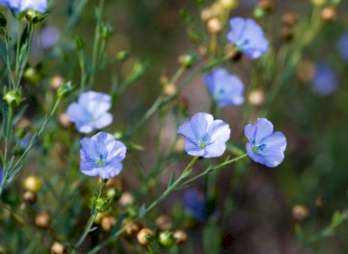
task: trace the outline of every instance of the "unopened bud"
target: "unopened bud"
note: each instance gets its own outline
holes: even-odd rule
[[[140,228],[137,224],[131,221],[127,221],[129,222],[125,222],[125,232],[128,236],[133,235],[134,235],[139,232]]]
[[[23,76],[27,81],[34,84],[38,82],[40,78],[40,77],[35,68],[30,67],[26,69]]]
[[[284,25],[292,27],[293,26],[297,23],[298,19],[298,17],[296,13],[292,12],[289,12],[285,13],[282,17],[282,22]]]
[[[174,150],[179,153],[183,151],[184,151],[185,141],[185,139],[181,137],[179,137],[176,142],[175,145]]]
[[[16,90],[11,90],[7,92],[6,92],[3,98],[9,106],[13,106],[11,105],[18,106],[24,99],[21,94],[20,91]]]
[[[140,230],[137,235],[137,239],[139,243],[139,244],[143,245],[147,245],[151,242],[154,235],[153,231],[151,229],[147,228],[144,228]]]
[[[60,113],[59,116],[59,120],[58,118],[60,125],[64,128],[68,128],[71,124],[71,123],[70,119],[66,113]]]
[[[28,21],[34,23],[38,23],[42,21],[45,17],[45,14],[43,14],[34,10],[28,10],[25,12],[25,16]]]
[[[186,68],[186,69],[191,67],[194,62],[194,57],[190,54],[186,54],[179,56],[179,62],[182,67]]]

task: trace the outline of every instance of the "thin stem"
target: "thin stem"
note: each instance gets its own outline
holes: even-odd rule
[[[91,216],[90,217],[81,236],[77,242],[74,246],[74,251],[71,253],[75,253],[75,252],[78,248],[84,241],[85,239],[91,231],[91,229],[92,227],[98,212],[97,211],[96,203],[94,201],[94,203]],[[103,190],[105,185],[105,182],[103,181],[100,186],[98,193],[96,196],[96,199],[98,199],[102,197]]]

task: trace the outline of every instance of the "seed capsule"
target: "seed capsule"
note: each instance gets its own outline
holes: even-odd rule
[[[185,242],[186,240],[187,242],[187,237],[188,239],[186,232],[182,230],[178,230],[176,231],[175,231],[173,235],[175,239],[177,244],[180,244]]]
[[[172,233],[168,231],[164,231],[159,234],[159,242],[162,246],[167,247],[169,247],[173,245],[175,241],[175,240]]]
[[[156,225],[162,230],[168,230],[172,228],[172,221],[170,217],[166,215],[163,215],[159,216],[156,220]]]
[[[119,202],[121,206],[128,206],[134,203],[134,196],[129,192],[124,192],[121,196]]]
[[[23,199],[26,203],[30,204],[34,204],[36,202],[37,196],[36,198],[36,193],[30,191],[26,191],[23,195]]]
[[[51,254],[63,254],[65,253],[65,249],[64,245],[59,242],[56,241],[52,244],[51,249]]]
[[[301,221],[307,218],[309,214],[309,212],[307,208],[305,206],[301,205],[295,205],[292,209],[292,214],[293,216],[296,220]]]
[[[114,217],[110,216],[106,216],[101,219],[101,228],[105,231],[107,232],[111,230],[112,228],[116,223],[116,221]]]
[[[151,229],[147,228],[144,228],[138,232],[137,237],[138,242],[142,245],[146,245],[150,243],[151,239],[154,235],[153,231]]]
[[[49,216],[48,212],[42,212],[38,214],[35,218],[35,225],[39,227],[44,228],[48,227],[50,222],[50,214]]]
[[[23,184],[24,188],[28,191],[35,192],[33,193],[39,192],[42,186],[42,181],[39,177],[35,176],[29,176],[24,180]]]

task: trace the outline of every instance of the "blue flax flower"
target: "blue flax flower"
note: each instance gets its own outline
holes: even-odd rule
[[[92,176],[98,176],[104,179],[108,179],[113,177],[117,175],[121,172],[123,166],[122,162],[125,158],[126,154],[126,146],[121,142],[115,139],[112,135],[105,132],[100,132],[90,138],[83,138],[80,142],[81,146],[80,151],[80,168],[81,172],[87,175]]]
[[[322,96],[326,96],[331,94],[336,90],[337,86],[337,80],[336,75],[334,71],[331,66],[323,63],[322,64],[318,64],[316,67],[314,76],[312,82],[312,88],[314,92],[318,95]]]
[[[3,170],[1,166],[0,168],[0,186],[2,184],[3,178]]]
[[[201,222],[205,222],[208,218],[208,212],[206,204],[204,197],[201,193],[196,190],[189,190],[184,193],[183,202],[184,202],[184,206],[187,211],[192,217]]]
[[[207,113],[196,113],[192,118],[186,121],[180,126],[178,130],[178,134],[182,135],[185,140],[185,150],[189,155],[202,157],[207,158],[219,157],[223,154],[226,148],[225,144],[230,137],[230,129],[228,125],[224,121],[220,120],[214,120],[213,116]]]
[[[17,14],[23,12],[23,11],[32,10],[42,13],[44,13],[46,12],[48,7],[47,4],[47,0],[0,0],[0,5],[6,6],[8,8]]]
[[[348,61],[348,31],[343,34],[343,35],[340,39],[337,46],[339,52],[344,60]]]
[[[226,70],[222,68],[216,68],[211,72],[204,76],[204,80],[209,92],[217,103],[219,107],[223,107],[235,105],[241,105],[244,101],[243,92],[244,94],[244,85],[240,79],[236,76],[230,73]]]
[[[71,121],[75,123],[75,125],[79,132],[84,133],[89,133],[94,130],[103,128],[111,124],[113,118],[111,114],[107,112],[111,107],[111,97],[105,93],[101,93],[92,91],[88,91],[81,94],[78,99],[78,102],[70,104],[67,110],[67,115]]]
[[[244,129],[244,133],[247,138],[249,142],[246,144],[246,148],[248,156],[254,161],[258,163],[262,164],[268,167],[276,167],[281,164],[284,159],[284,154],[287,144],[286,138],[283,133],[278,131],[274,132],[272,123],[264,118],[258,118],[255,124],[250,124],[246,125]]]
[[[228,41],[233,44],[246,56],[251,59],[255,59],[259,58],[262,54],[266,53],[269,47],[269,43],[260,25],[257,24],[254,20],[250,19],[246,19],[239,17],[230,19],[230,30],[227,35]]]

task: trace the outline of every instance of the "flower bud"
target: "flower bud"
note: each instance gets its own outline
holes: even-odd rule
[[[50,88],[54,90],[56,90],[60,87],[63,82],[64,84],[64,79],[60,76],[58,75],[56,75],[52,77],[50,81]]]
[[[176,141],[175,146],[174,148],[175,152],[180,153],[184,151],[185,141],[183,137],[178,137],[178,139]]]
[[[272,11],[274,7],[274,4],[272,0],[259,0],[258,7],[262,9],[264,11],[268,13]]]
[[[51,249],[51,254],[62,254],[66,253],[66,251],[64,245],[57,241],[56,241],[52,244]]]
[[[100,29],[101,39],[102,37],[105,41],[106,40],[111,36],[112,32],[112,27],[110,25],[106,24],[105,24],[101,26]]]
[[[215,34],[221,31],[222,27],[222,25],[219,19],[217,18],[214,18],[210,19],[207,23],[207,29],[209,33],[214,34]]]
[[[327,22],[331,22],[335,20],[337,15],[336,9],[333,7],[325,7],[321,12],[321,16],[322,20]]]
[[[255,89],[251,91],[248,98],[249,103],[254,106],[259,106],[263,104],[264,100],[264,94],[263,90],[259,89]]]
[[[117,60],[122,62],[126,60],[129,56],[129,53],[127,51],[123,50],[122,50],[118,52],[117,51],[116,58]]]
[[[67,128],[70,127],[71,123],[70,119],[66,113],[60,113],[59,116],[59,120],[58,118],[59,123],[63,128]]]
[[[18,90],[11,90],[7,92],[6,92],[3,98],[9,106],[13,106],[11,105],[17,106],[25,99],[22,96],[20,91]]]
[[[101,228],[105,231],[107,232],[111,230],[112,228],[116,223],[116,221],[114,217],[110,216],[104,216],[101,220]]]
[[[176,243],[179,244],[186,242],[188,237],[187,236],[186,232],[182,230],[179,230],[175,231],[173,235],[175,240],[176,240]]]
[[[42,186],[42,182],[41,178],[40,178],[36,176],[28,176],[28,177],[24,179],[23,185],[26,190],[29,191],[36,193],[36,192],[40,191],[40,190]]]
[[[162,246],[167,247],[169,247],[173,245],[175,241],[174,237],[172,233],[168,231],[164,231],[159,234],[159,242]]]
[[[121,196],[119,202],[121,206],[128,206],[134,203],[134,196],[129,192],[124,192]]]
[[[137,241],[142,245],[147,245],[151,242],[154,235],[153,231],[151,229],[147,228],[144,228],[140,230],[137,235]]]
[[[305,206],[301,205],[295,205],[292,209],[292,214],[293,216],[296,220],[301,221],[307,218],[309,214],[309,212],[307,208]]]
[[[106,211],[109,207],[109,205],[110,205],[108,200],[107,199],[102,197],[99,197],[94,199],[94,204],[95,208],[98,212],[102,212]]]
[[[172,226],[172,222],[171,218],[167,215],[162,215],[158,217],[155,222],[159,229],[164,230],[170,230]]]
[[[36,193],[30,191],[26,191],[25,193],[24,191],[23,198],[24,202],[26,202],[28,204],[33,204],[35,203],[37,198]]]
[[[49,216],[48,212],[42,212],[38,214],[35,218],[35,225],[42,228],[47,228],[49,226],[50,220],[50,214]]]
[[[34,23],[38,23],[40,22],[44,19],[46,15],[39,12],[30,9],[25,12],[25,18],[30,22],[36,24]]]
[[[25,80],[26,80],[31,83],[35,84],[36,83],[40,80],[40,77],[35,68],[30,67],[26,69],[23,76]]]
[[[63,98],[72,90],[72,86],[70,81],[63,83],[58,87],[57,91],[57,95],[59,98]]]
[[[176,85],[172,83],[167,83],[169,84],[165,84],[163,88],[163,93],[167,96],[174,96],[176,93],[177,92]]]

